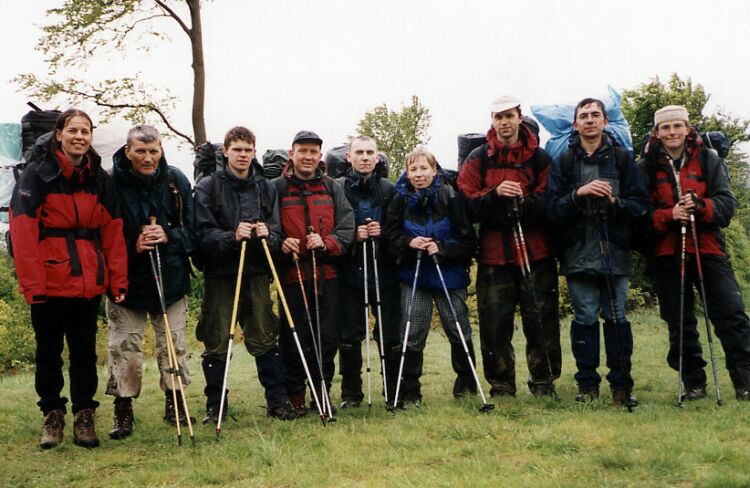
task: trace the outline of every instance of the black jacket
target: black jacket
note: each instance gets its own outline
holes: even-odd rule
[[[228,169],[219,169],[213,174],[200,180],[195,189],[196,209],[196,227],[202,258],[205,264],[204,273],[209,276],[236,276],[239,262],[241,243],[235,240],[235,231],[241,221],[264,222],[269,228],[268,246],[273,253],[279,249],[282,238],[279,216],[279,206],[275,187],[265,179],[261,165],[254,159],[251,165],[251,175],[246,179],[239,179]],[[245,276],[261,274],[268,272],[267,260],[260,239],[250,239],[246,252],[244,270]]]
[[[147,225],[150,216],[155,216],[158,224],[165,228],[168,235],[168,244],[159,247],[166,306],[175,303],[189,292],[191,271],[189,256],[198,247],[194,229],[194,208],[190,183],[180,170],[167,164],[166,158],[162,156],[157,172],[152,177],[145,177],[133,171],[131,161],[124,155],[124,146],[113,157],[113,173],[123,220],[128,259],[128,278],[131,286],[124,305],[137,309],[157,313],[161,311],[148,252],[137,253],[135,245],[143,225]],[[170,184],[179,192],[179,198],[173,191]]]

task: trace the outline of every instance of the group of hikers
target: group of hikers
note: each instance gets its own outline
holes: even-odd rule
[[[256,158],[256,136],[244,126],[228,130],[221,147],[224,164],[196,184],[194,191],[182,171],[167,164],[158,130],[145,124],[131,127],[108,175],[92,147],[93,123],[88,114],[74,108],[60,114],[54,131],[38,139],[30,163],[17,181],[10,207],[11,238],[20,290],[29,304],[36,343],[35,386],[44,420],[40,447],[49,449],[63,441],[67,398],[63,397],[62,350],[67,339],[74,443],[89,448],[99,444],[95,429],[97,377],[95,337],[101,296],[105,295],[109,333],[107,394],[114,396],[114,425],[108,437],[121,440],[133,433],[133,400],[141,394],[144,327],[151,321],[167,422],[193,427],[183,390],[192,383],[186,347],[187,303],[193,260],[203,272],[204,288],[196,335],[202,346],[206,422],[219,428],[229,409],[227,379],[236,326],[255,361],[270,417],[290,421],[315,410],[325,422],[337,413],[330,396],[337,353],[341,378],[340,408],[358,408],[370,396],[370,333],[379,352],[382,394],[390,409],[419,407],[424,350],[435,305],[451,349],[455,398],[479,393],[488,407],[477,372],[467,297],[472,258],[478,261],[476,281],[482,366],[492,397],[517,395],[513,334],[515,310],[520,305],[528,368],[528,387],[533,396],[558,399],[555,384],[561,372],[558,272],[565,276],[572,304],[571,345],[576,364],[577,402],[588,402],[600,396],[600,315],[613,404],[637,406],[631,372],[633,337],[626,313],[632,231],[646,221],[649,238],[646,253],[653,266],[661,316],[669,327],[668,365],[679,373],[679,402],[706,397],[706,373],[695,313],[695,288],[723,346],[737,400],[750,400],[750,325],[719,229],[728,225],[736,207],[725,164],[701,139],[683,106],[667,106],[655,111],[653,131],[639,161],[606,132],[607,114],[602,101],[588,97],[577,104],[568,149],[553,160],[541,146],[538,135],[523,118],[520,101],[507,95],[492,102],[486,141],[468,154],[453,182],[428,150],[418,148],[406,157],[405,170],[394,184],[377,170],[380,158],[376,142],[368,136],[353,137],[345,154],[350,167],[336,180],[326,174],[320,136],[308,130],[295,134],[282,175],[269,181]],[[279,299],[279,318],[273,311],[272,284]],[[362,385],[364,341],[368,386]]]

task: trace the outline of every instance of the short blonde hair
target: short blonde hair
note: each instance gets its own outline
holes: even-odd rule
[[[428,164],[434,169],[438,168],[437,167],[437,161],[435,155],[423,148],[418,148],[408,154],[405,159],[405,169],[409,170],[408,169],[410,165],[414,163],[417,159],[421,157],[427,160]]]

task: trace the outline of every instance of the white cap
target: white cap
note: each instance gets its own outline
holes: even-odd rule
[[[512,96],[503,96],[492,101],[491,107],[491,113],[495,113],[502,112],[518,107],[520,107],[521,103],[519,100]]]
[[[654,115],[654,126],[657,127],[660,123],[673,120],[681,120],[687,122],[689,121],[688,111],[685,107],[677,105],[669,105],[657,110]]]

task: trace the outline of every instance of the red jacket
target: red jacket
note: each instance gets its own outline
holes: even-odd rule
[[[349,247],[354,239],[354,214],[345,194],[343,187],[318,169],[316,176],[309,180],[303,180],[294,175],[292,164],[290,160],[280,176],[272,180],[278,191],[280,217],[284,238],[298,238],[301,242],[301,251],[299,255],[302,278],[306,279],[306,270],[311,270],[311,253],[304,247],[309,226],[322,237],[327,250],[316,252],[316,264],[322,272],[323,279],[337,278],[336,269],[331,259],[342,255]],[[286,283],[296,283],[298,279],[296,268],[290,256],[284,256],[282,266],[286,275],[281,278]]]
[[[89,151],[79,169],[71,166],[62,152],[52,148],[51,141],[35,146],[32,161],[22,174],[14,189],[10,207],[10,228],[19,288],[28,303],[42,303],[49,297],[91,298],[109,291],[113,296],[127,293],[127,253],[112,178],[100,167],[100,159],[93,150]]]
[[[697,131],[693,128],[687,138],[686,159],[679,171],[680,186],[683,193],[692,190],[701,202],[695,214],[698,238],[701,254],[724,255],[723,238],[718,228],[729,225],[735,209],[735,199],[730,187],[726,167],[715,151],[705,148]],[[671,160],[658,140],[652,137],[644,153],[644,158],[639,164],[643,171],[651,196],[651,220],[655,234],[654,253],[656,257],[668,255],[680,255],[680,224],[672,218],[672,210],[678,199],[677,189]],[[687,253],[694,253],[694,245],[690,230],[687,231]]]
[[[547,176],[551,158],[539,145],[538,138],[524,125],[520,125],[518,142],[511,146],[505,146],[498,140],[494,128],[487,132],[487,143],[473,150],[469,155],[459,174],[457,182],[459,189],[466,197],[470,215],[474,221],[480,223],[479,240],[479,263],[486,265],[505,265],[511,263],[518,265],[517,252],[515,248],[511,224],[506,206],[510,200],[497,195],[495,188],[505,180],[520,182],[524,194],[521,222],[531,262],[553,256],[553,251],[549,237],[544,229],[545,199]]]

